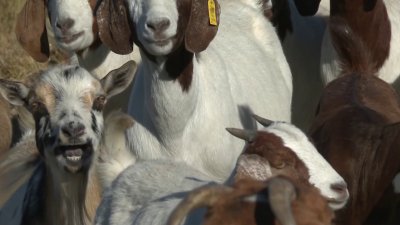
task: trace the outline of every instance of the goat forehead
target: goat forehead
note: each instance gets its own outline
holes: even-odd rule
[[[101,87],[99,81],[95,78],[88,72],[84,69],[78,66],[65,66],[63,67],[55,67],[44,73],[42,77],[42,83],[47,84],[53,87],[54,91],[71,95],[75,95],[86,92],[91,91],[99,91]]]

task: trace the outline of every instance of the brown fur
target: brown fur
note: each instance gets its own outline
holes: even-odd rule
[[[391,86],[373,75],[377,67],[371,69],[369,60],[376,60],[372,58],[364,58],[354,55],[364,51],[368,57],[368,49],[358,49],[363,46],[355,42],[357,37],[342,19],[331,25],[332,34],[337,41],[335,46],[344,65],[342,76],[328,84],[324,91],[320,102],[319,111],[310,131],[312,137],[317,148],[332,166],[347,182],[350,195],[350,199],[347,206],[338,213],[337,223],[345,225],[350,224],[355,225],[363,223],[385,190],[390,184],[396,174],[400,169],[400,151],[398,147],[400,143],[400,107],[400,100],[397,94]]]
[[[245,155],[256,155],[263,159],[267,160],[271,166],[273,175],[284,175],[298,181],[299,182],[308,183],[309,177],[309,173],[307,168],[304,163],[300,160],[294,152],[288,148],[284,146],[282,139],[274,134],[263,131],[258,133],[257,137],[251,142],[247,145],[243,153]]]
[[[211,206],[209,206],[205,216],[203,225],[222,225],[226,224],[235,225],[250,225],[263,224],[280,225],[279,221],[275,218],[268,201],[268,188],[271,181],[277,178],[272,178],[264,182],[245,179],[238,181],[233,185],[233,189],[224,193],[220,193],[213,202]],[[281,176],[280,179],[286,179],[292,183],[295,187],[296,192],[296,196],[291,205],[292,212],[294,216],[297,225],[330,225],[333,218],[333,213],[330,209],[326,200],[322,197],[317,189],[309,184],[298,184],[293,180]],[[257,196],[257,201],[247,200],[247,198],[253,196]]]
[[[0,95],[0,137],[0,157],[6,152],[9,150],[11,144],[12,136],[12,129],[11,118],[12,120],[11,110],[10,106],[6,100]]]
[[[336,17],[344,19],[354,34],[356,34],[365,45],[368,52],[370,52],[371,60],[369,63],[373,63],[376,69],[380,68],[388,57],[390,49],[391,32],[390,23],[385,5],[383,0],[331,0],[330,12],[331,18]]]
[[[50,53],[46,27],[45,24],[45,4],[44,0],[27,0],[23,8],[20,12],[17,19],[16,30],[15,29],[16,35],[18,40],[22,46],[36,61],[43,62],[47,61]]]

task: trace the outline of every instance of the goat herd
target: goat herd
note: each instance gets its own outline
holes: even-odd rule
[[[0,225],[28,224],[61,225],[134,225],[227,224],[324,225],[399,224],[398,184],[395,178],[400,169],[400,104],[398,95],[400,70],[400,0],[261,0],[27,0],[16,21],[16,37],[26,52],[37,61],[46,63],[51,53],[49,43],[56,43],[59,48],[72,54],[67,64],[54,65],[43,71],[33,73],[24,81],[0,80]]]

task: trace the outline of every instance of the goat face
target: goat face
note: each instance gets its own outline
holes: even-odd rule
[[[12,81],[0,80],[0,90],[5,98],[15,105],[24,105],[32,114],[35,120],[37,139],[37,146],[46,163],[55,168],[74,173],[87,170],[89,167],[102,135],[103,123],[102,110],[108,97],[117,94],[126,88],[129,84],[133,77],[133,69],[136,67],[134,63],[129,62],[120,68],[111,72],[101,80],[97,79],[84,69],[78,66],[60,66],[52,68],[35,76],[31,77],[27,83],[23,83]],[[54,142],[44,141],[43,135],[50,136],[57,136],[56,145],[53,149],[42,145],[51,144]]]
[[[92,0],[87,1],[83,0],[48,0],[47,7],[52,28],[58,45],[64,49],[75,52],[76,51],[84,49],[88,47],[93,43],[95,36],[96,23],[93,17],[93,13],[96,1]]]
[[[247,134],[248,138],[245,139],[249,142],[244,152],[240,157],[238,161],[237,172],[237,177],[248,177],[259,180],[265,180],[272,176],[283,175],[293,178],[295,180],[306,181],[312,184],[320,190],[322,195],[327,198],[332,209],[341,209],[346,203],[349,196],[346,184],[344,180],[329,164],[318,152],[302,131],[290,124],[283,122],[273,122],[262,130],[257,132],[254,131]]]
[[[127,1],[127,7],[123,0],[102,0],[96,13],[99,27],[99,33],[101,40],[115,52],[122,54],[129,53],[132,49],[132,40],[148,54],[155,56],[164,56],[169,54],[183,45],[189,52],[199,52],[205,49],[214,37],[217,31],[219,18],[219,6],[217,0],[212,0],[216,6],[212,10],[216,18],[217,24],[210,24],[209,17],[209,11],[207,1],[199,0],[137,0]],[[129,12],[129,16],[121,12]]]

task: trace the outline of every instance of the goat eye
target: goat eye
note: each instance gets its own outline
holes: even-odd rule
[[[33,111],[37,111],[39,109],[40,103],[38,102],[32,102],[30,105],[30,109]]]
[[[106,101],[106,97],[102,95],[100,96],[98,96],[95,100],[93,104],[93,109],[96,110],[102,110],[104,107]]]
[[[276,167],[276,168],[281,169],[285,167],[286,165],[286,163],[285,162],[281,162],[277,164]]]

